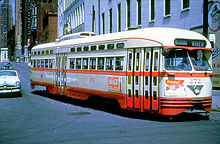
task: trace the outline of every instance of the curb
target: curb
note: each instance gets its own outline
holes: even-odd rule
[[[211,111],[220,112],[220,109],[211,109],[213,110]]]

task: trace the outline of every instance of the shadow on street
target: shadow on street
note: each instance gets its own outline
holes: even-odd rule
[[[118,115],[124,117],[135,119],[149,120],[153,121],[168,122],[177,122],[192,121],[209,120],[209,116],[200,114],[201,113],[189,113],[185,112],[181,114],[174,116],[162,116],[162,115],[146,113],[133,111],[125,110],[121,109],[119,104],[116,100],[112,99],[102,98],[103,97],[90,96],[88,100],[80,100],[63,96],[57,95],[48,94],[46,91],[47,90],[37,90],[32,92],[33,94],[51,99],[65,103],[66,103],[78,106],[83,107],[89,108],[102,111],[113,114]]]

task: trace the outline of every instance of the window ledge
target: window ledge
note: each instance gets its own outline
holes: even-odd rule
[[[164,18],[164,19],[172,17],[171,16],[171,14],[167,14],[169,15],[165,15]]]
[[[149,24],[155,23],[155,20],[151,20],[150,19]]]
[[[185,8],[181,10],[181,13],[185,12],[190,10],[190,7],[186,8]]]

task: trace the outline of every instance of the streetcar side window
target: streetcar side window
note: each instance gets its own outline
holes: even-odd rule
[[[77,47],[77,52],[81,52],[82,51],[82,47]]]
[[[108,44],[107,47],[109,49],[114,49],[114,44]]]
[[[88,58],[83,58],[83,69],[88,69]]]
[[[135,66],[136,64],[135,68],[136,66],[136,71],[139,71],[140,65],[140,53],[136,53],[136,61]]]
[[[99,50],[104,50],[105,49],[105,45],[99,45]]]
[[[119,49],[124,48],[124,43],[117,43],[116,47]]]
[[[40,68],[40,60],[37,60],[37,68]]]
[[[158,69],[158,52],[155,52],[154,57],[154,71],[157,71]]]
[[[85,46],[84,49],[84,51],[89,51],[89,47],[87,46]]]
[[[44,67],[45,65],[44,60],[41,60],[41,68],[46,68]]]
[[[122,71],[124,68],[124,58],[123,56],[120,56],[116,57],[103,57],[95,58],[97,57],[87,58],[70,58],[69,61],[70,65],[70,69],[81,69],[98,70],[117,70]]]
[[[145,70],[148,71],[149,71],[149,67],[150,63],[149,59],[150,55],[148,51],[146,54],[145,65]]]
[[[76,61],[76,69],[81,69],[81,58],[77,58]]]
[[[106,70],[113,70],[114,66],[114,57],[107,57],[106,60]]]
[[[96,50],[96,46],[94,45],[95,46],[91,46],[91,51],[95,51]]]
[[[98,58],[98,64],[97,69],[100,70],[104,70],[104,59],[105,58],[102,57]]]
[[[75,48],[71,48],[71,52],[75,52]]]
[[[48,63],[48,59],[45,59],[45,68],[48,68],[49,64]]]
[[[128,71],[131,71],[132,69],[132,53],[129,53],[129,59],[128,64],[129,62],[128,67]]]
[[[49,68],[53,68],[53,60],[51,59],[49,59]]]
[[[89,69],[96,69],[96,58],[90,58],[90,65]]]
[[[75,69],[75,58],[70,58],[70,69]]]
[[[116,59],[115,70],[123,70],[124,58],[122,57],[116,57]]]
[[[36,68],[36,60],[32,60],[32,64],[33,68]]]

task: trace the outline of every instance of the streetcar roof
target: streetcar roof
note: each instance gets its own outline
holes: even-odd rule
[[[36,49],[47,48],[53,48],[57,46],[57,44],[56,46],[57,42],[49,42],[51,43],[46,43],[37,45],[32,48],[32,49]]]
[[[146,46],[147,47],[174,46],[175,46],[175,42],[174,44],[175,39],[189,39],[202,40],[206,41],[206,48],[211,48],[211,46],[208,40],[202,35],[196,32],[191,31],[182,29],[170,28],[162,28],[154,27],[152,28],[146,28],[135,30],[126,31],[101,35],[94,36],[90,37],[73,39],[60,41],[61,42],[55,42],[44,44],[39,45],[34,47],[33,49],[49,48],[53,47],[57,47],[61,48],[66,47],[72,47],[82,45],[93,45],[103,43],[111,43],[116,41],[127,41],[127,43],[125,42],[125,48],[129,48],[134,47],[134,44],[134,43],[128,41],[136,40],[141,45],[137,45],[135,42],[135,46],[140,47]]]

